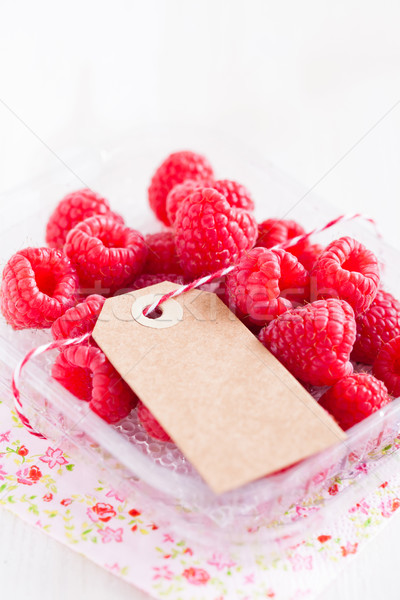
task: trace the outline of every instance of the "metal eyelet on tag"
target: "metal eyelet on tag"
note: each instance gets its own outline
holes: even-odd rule
[[[162,294],[149,294],[138,298],[137,298],[131,307],[131,314],[136,321],[142,325],[157,329],[161,329],[171,327],[175,325],[183,319],[183,308],[179,303],[172,299],[169,300],[162,304],[160,317],[154,318],[150,318],[144,315],[143,312],[146,307],[151,306],[156,299],[162,296]]]

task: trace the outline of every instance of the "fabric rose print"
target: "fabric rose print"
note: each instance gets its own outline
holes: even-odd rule
[[[116,512],[111,504],[103,503],[100,502],[91,507],[87,509],[87,514],[90,519],[94,522],[108,522],[111,518],[116,516]]]
[[[190,584],[199,586],[207,584],[211,576],[202,568],[191,567],[184,570],[182,574],[187,580]]]
[[[33,466],[18,470],[16,473],[18,483],[26,485],[32,485],[40,480],[42,476],[42,474],[40,470],[37,466],[33,465]]]

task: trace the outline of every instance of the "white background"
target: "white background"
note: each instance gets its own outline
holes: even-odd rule
[[[385,236],[400,248],[400,39],[399,30],[400,8],[398,1],[322,1],[210,0],[84,1],[0,0],[0,191],[5,191],[52,167],[75,151],[126,136],[137,127],[161,124],[198,125],[236,135],[310,188],[315,186],[318,194],[336,204],[338,212],[360,211],[376,217]],[[42,598],[142,598],[133,589],[3,511],[0,516],[0,586],[2,598]],[[397,584],[399,519],[393,519],[389,528],[359,557],[323,596],[324,600],[377,599],[395,592]]]

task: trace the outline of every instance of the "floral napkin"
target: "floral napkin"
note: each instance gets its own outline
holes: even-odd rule
[[[35,438],[26,431],[15,414],[6,403],[0,401],[0,504],[51,536],[158,599],[165,598],[195,600],[247,600],[271,598],[278,600],[314,599],[381,528],[400,507],[400,469],[392,469],[395,474],[389,480],[376,472],[376,488],[344,514],[338,514],[327,527],[288,550],[285,556],[272,560],[250,549],[244,565],[235,553],[222,555],[176,537],[169,531],[148,518],[144,509],[127,500],[100,478],[96,470],[78,462],[47,440]],[[398,463],[399,459],[395,456],[391,459]]]

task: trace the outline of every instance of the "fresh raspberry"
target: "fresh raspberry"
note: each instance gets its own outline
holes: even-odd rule
[[[400,302],[389,293],[379,289],[374,300],[367,311],[365,312],[356,319],[357,329],[357,334],[351,357],[355,361],[367,364],[372,364],[377,356],[383,344],[389,341],[394,337],[400,335]]]
[[[95,215],[107,215],[112,214],[119,222],[123,223],[123,218],[111,211],[108,201],[95,192],[89,189],[83,189],[71,193],[65,196],[58,204],[56,208],[50,217],[46,229],[46,243],[51,247],[58,248],[62,248],[65,242],[68,232],[79,223],[85,219]]]
[[[380,381],[371,375],[366,373],[355,373],[343,378],[326,391],[320,399],[320,405],[329,412],[343,430],[347,430],[373,413],[381,409],[388,404],[391,400],[385,385]]]
[[[185,274],[194,277],[204,275],[236,263],[242,255],[253,247],[257,233],[257,227],[254,217],[247,211],[230,206],[224,196],[212,188],[205,188],[195,192],[181,204],[176,217],[175,226],[176,237],[175,242],[181,265]]]
[[[147,407],[139,400],[137,408],[137,415],[139,420],[143,426],[146,432],[154,439],[166,442],[171,441],[171,439],[167,432],[165,431]]]
[[[76,267],[83,293],[87,289],[95,290],[97,285],[101,285],[102,293],[109,294],[128,284],[142,271],[147,255],[147,249],[144,239],[140,233],[121,224],[116,222],[112,216],[93,216],[80,223],[68,233],[64,250]]]
[[[373,364],[373,372],[376,377],[384,382],[387,388],[389,393],[396,397],[400,397],[400,335],[398,335],[385,344],[383,344]]]
[[[254,202],[249,191],[247,190],[245,186],[235,181],[229,180],[216,180],[211,185],[211,187],[223,195],[231,206],[249,211],[254,211]]]
[[[331,385],[343,377],[352,374],[353,368],[349,358],[356,335],[356,327],[353,310],[346,301],[335,299],[316,301],[305,306],[292,309],[273,321],[260,332],[259,339],[280,361],[294,376],[303,382],[318,386]]]
[[[322,253],[324,251],[324,247],[318,244],[311,244],[305,248],[300,246],[302,244],[297,244],[293,247],[288,247],[286,250],[296,256],[301,264],[303,265],[308,272],[312,271],[319,257]]]
[[[268,248],[283,244],[296,237],[305,234],[304,228],[299,224],[296,221],[273,218],[272,219],[268,219],[258,224],[258,237],[255,245]],[[298,246],[297,244],[290,249],[297,249],[299,253],[308,245],[308,241],[302,243]]]
[[[93,346],[80,345],[65,348],[57,357],[52,369],[52,376],[69,391],[81,400],[89,402],[90,408],[109,423],[115,423],[127,416],[137,403],[137,398],[129,387],[114,368],[100,349]]]
[[[330,243],[320,256],[313,270],[312,274],[315,278],[318,297],[337,297],[347,301],[353,308],[356,316],[368,309],[376,295],[380,279],[378,261],[375,255],[358,241],[348,237],[344,237]]]
[[[258,225],[258,238],[255,246],[260,246],[270,248],[276,245],[284,244],[297,236],[305,234],[304,228],[295,221],[291,220],[267,219]],[[311,244],[308,239],[291,246],[284,249],[298,258],[299,262],[303,265],[308,272],[310,272],[324,249],[323,245]]]
[[[204,187],[213,187],[213,180],[187,180],[182,183],[175,185],[169,192],[166,199],[166,209],[168,220],[170,225],[174,225],[178,209],[182,202],[195,191]]]
[[[78,284],[78,278],[75,269],[68,258],[61,251],[51,248],[27,248],[14,254],[4,267],[1,288],[1,309],[5,318],[15,329],[34,328],[47,328],[69,308],[75,304]]]
[[[183,285],[185,282],[183,275],[172,273],[151,274],[143,273],[130,285],[129,291],[141,289],[153,285],[167,281],[181,285]]]
[[[203,156],[190,151],[183,151],[170,154],[158,168],[152,178],[148,191],[149,204],[156,215],[164,224],[170,225],[166,210],[166,198],[171,189],[178,184],[188,180],[206,180],[213,179],[213,170],[207,159]]]
[[[54,322],[51,329],[54,340],[73,338],[78,337],[93,331],[94,327],[102,309],[105,299],[102,295],[89,295],[84,301],[69,309]]]
[[[169,192],[166,202],[166,208],[168,217],[171,225],[174,225],[178,209],[184,200],[196,191],[200,190],[206,187],[214,189],[223,195],[231,206],[250,211],[254,211],[254,202],[248,190],[241,184],[231,180],[201,181],[188,180],[183,183],[176,186]]]
[[[292,302],[300,302],[309,298],[309,274],[298,261],[296,257],[282,249],[276,249],[270,250],[263,247],[256,247],[241,257],[235,270],[228,274],[226,281],[228,295],[230,303],[237,308],[242,315],[248,315],[253,322],[263,324],[282,314],[293,307]]]
[[[159,233],[149,234],[145,237],[148,253],[146,263],[144,269],[146,273],[158,274],[159,273],[181,273],[182,271],[178,259],[175,246],[175,238],[174,234],[171,230],[160,232]]]

